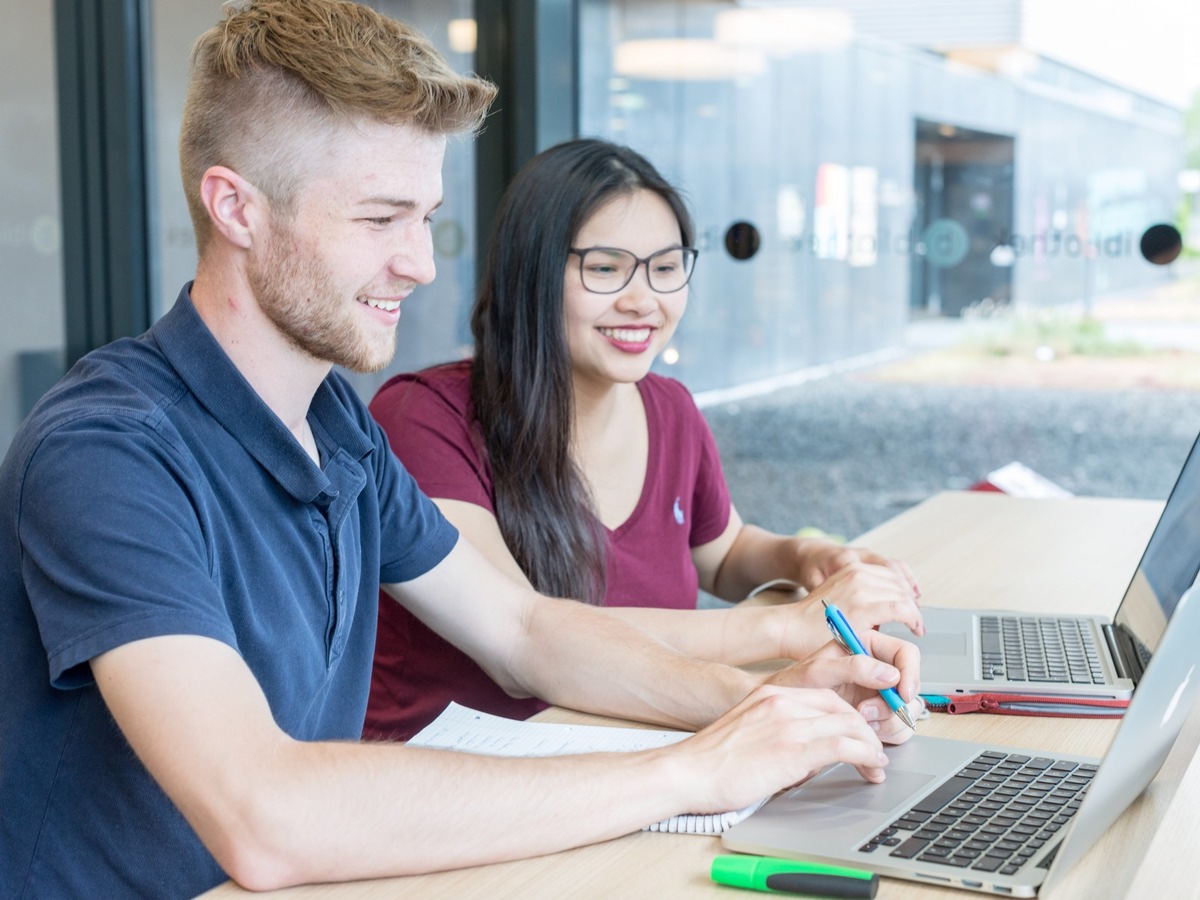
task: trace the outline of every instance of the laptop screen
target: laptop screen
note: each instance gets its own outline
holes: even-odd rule
[[[1157,647],[1167,622],[1184,592],[1191,587],[1200,571],[1200,454],[1198,438],[1182,468],[1137,569],[1114,618],[1123,646],[1120,653],[1122,657],[1134,656],[1132,676],[1138,678],[1150,655]]]

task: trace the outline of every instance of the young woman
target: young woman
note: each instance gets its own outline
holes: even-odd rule
[[[545,593],[604,606],[688,654],[734,664],[774,658],[803,658],[829,642],[819,597],[836,601],[859,628],[897,620],[921,633],[917,582],[904,564],[825,540],[778,536],[744,523],[731,502],[712,435],[685,386],[650,372],[652,362],[669,342],[686,307],[695,254],[691,219],[680,196],[641,155],[600,140],[576,140],[543,151],[519,172],[502,201],[481,292],[473,311],[474,359],[393,377],[369,406],[402,462],[460,532],[504,571]],[[452,700],[500,715],[524,717],[543,708],[537,698],[509,696],[469,659],[397,604],[384,598],[365,736],[406,739],[430,721]],[[697,588],[734,601],[773,579],[786,579],[809,591],[809,599],[792,604],[697,611]]]

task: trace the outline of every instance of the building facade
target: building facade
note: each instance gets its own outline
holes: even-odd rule
[[[467,313],[490,214],[508,176],[535,151],[567,137],[592,134],[632,144],[684,190],[697,217],[700,256],[685,324],[657,367],[703,393],[772,382],[816,366],[868,358],[898,344],[910,319],[1008,307],[1082,306],[1161,283],[1170,273],[1143,260],[1138,243],[1147,226],[1175,219],[1184,151],[1182,106],[1153,90],[1081,63],[1087,43],[1055,53],[1053,28],[1046,11],[1069,0],[954,2],[662,0],[376,0],[373,5],[424,30],[459,70],[480,70],[502,86],[496,112],[481,138],[451,144],[445,171],[446,201],[434,233],[439,278],[406,303],[397,359],[389,371],[355,380],[365,397],[390,374],[468,353]],[[134,333],[166,309],[194,268],[195,254],[174,155],[189,45],[219,14],[220,3],[144,0],[53,5],[0,0],[10,26],[0,37],[3,167],[0,176],[0,262],[6,275],[0,334],[0,446],[5,447],[31,403],[78,353],[121,333]],[[1120,9],[1088,24],[1093,44],[1120,33],[1122,54],[1166,54],[1180,38],[1180,25]],[[125,88],[125,93],[89,96],[97,80]]]

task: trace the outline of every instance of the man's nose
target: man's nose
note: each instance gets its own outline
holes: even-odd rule
[[[392,275],[424,285],[432,282],[436,275],[436,270],[431,233],[428,226],[424,222],[421,226],[403,230],[398,237],[397,244],[389,261],[389,270]]]

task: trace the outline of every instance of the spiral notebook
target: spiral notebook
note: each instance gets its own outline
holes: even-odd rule
[[[689,732],[664,730],[523,721],[500,717],[451,703],[438,717],[410,740],[408,745],[500,756],[532,757],[601,752],[630,752],[666,746],[690,736]],[[679,814],[647,826],[642,830],[671,833],[717,835],[747,817],[765,802],[765,799],[741,809],[717,814]]]

